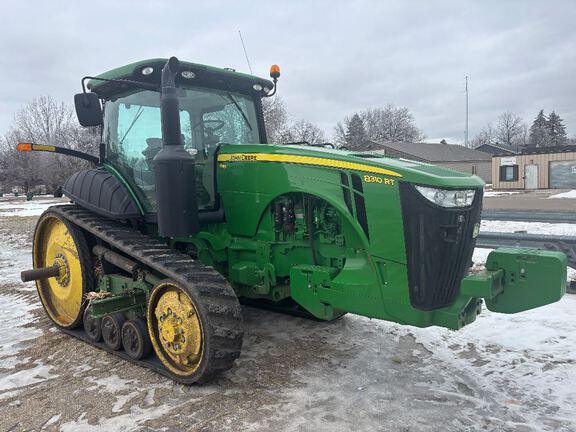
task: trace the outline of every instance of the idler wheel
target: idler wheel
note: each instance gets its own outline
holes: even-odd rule
[[[121,338],[122,327],[125,321],[125,317],[122,314],[116,313],[114,314],[105,316],[102,320],[101,327],[103,340],[106,345],[112,350],[117,351],[122,348],[122,336]]]
[[[83,320],[83,324],[86,334],[90,341],[94,342],[98,342],[102,341],[102,334],[101,319],[96,319],[92,317],[91,312],[91,308],[87,307],[85,310]]]
[[[148,356],[149,356],[152,350],[152,346],[146,324],[142,319],[138,319],[134,320],[129,320],[124,323],[122,327],[122,343],[125,351],[133,360],[139,360]]]

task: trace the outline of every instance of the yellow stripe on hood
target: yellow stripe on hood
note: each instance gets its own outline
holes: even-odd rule
[[[359,163],[316,157],[295,155],[256,153],[234,153],[232,154],[222,154],[218,155],[218,162],[269,162],[290,163],[306,165],[311,165],[336,168],[352,170],[372,173],[397,177],[402,177],[402,174],[383,168]]]

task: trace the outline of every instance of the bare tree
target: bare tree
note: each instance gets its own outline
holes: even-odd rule
[[[290,117],[284,103],[279,96],[274,98],[264,98],[262,101],[263,109],[263,113],[268,141],[272,143],[284,143],[305,141],[314,144],[324,141],[324,134],[322,130],[311,122],[303,119],[296,122],[291,125],[289,123]]]
[[[384,108],[369,109],[359,114],[364,122],[368,138],[375,141],[403,142],[416,142],[421,141],[424,137],[421,130],[417,128],[412,114],[407,107],[396,107],[392,105],[388,105]]]
[[[346,117],[343,122],[339,121],[334,128],[334,132],[333,139],[335,143],[338,147],[341,147],[346,146],[346,129],[345,124],[349,123],[349,121],[348,117]]]
[[[476,148],[482,145],[487,144],[496,144],[495,135],[496,133],[492,124],[488,124],[483,127],[480,131],[473,139],[469,141],[471,148]]]
[[[295,123],[286,130],[282,137],[282,142],[307,142],[311,144],[315,144],[325,142],[324,133],[320,128],[312,123],[305,120],[300,120]]]
[[[362,121],[366,136],[368,140],[379,142],[417,142],[422,141],[425,137],[420,129],[416,126],[414,118],[412,114],[407,107],[397,107],[390,104],[383,108],[378,108],[368,109],[357,114]],[[346,133],[350,127],[352,120],[355,116],[347,116],[342,121],[337,123],[334,130],[334,140],[339,146],[347,145]]]
[[[34,186],[45,183],[47,173],[53,170],[54,160],[50,161],[46,155],[27,153],[19,153],[16,149],[17,142],[26,141],[18,138],[16,131],[12,129],[2,138],[0,151],[1,155],[0,170],[2,177],[3,191],[8,192],[12,191],[14,187],[22,187],[25,193],[29,191]]]
[[[494,144],[502,146],[524,146],[528,145],[529,139],[529,128],[522,118],[508,111],[500,115],[494,125],[490,123],[483,127],[480,131],[471,141],[471,146],[474,148],[484,144]]]
[[[500,115],[495,126],[495,138],[499,144],[506,146],[523,146],[527,144],[528,140],[528,128],[525,122],[517,115],[507,111]]]
[[[26,192],[33,186],[43,184],[52,190],[63,183],[73,173],[90,165],[86,161],[55,154],[35,153],[20,154],[16,150],[17,142],[26,142],[61,146],[96,154],[99,140],[99,133],[93,130],[81,128],[77,123],[71,106],[54,101],[51,97],[44,96],[30,102],[16,113],[13,125],[2,139],[1,146],[3,163],[4,183],[9,186],[18,185],[22,186]]]
[[[280,97],[277,96],[273,98],[263,98],[262,101],[263,114],[268,142],[281,142],[288,128],[288,114],[284,103]]]

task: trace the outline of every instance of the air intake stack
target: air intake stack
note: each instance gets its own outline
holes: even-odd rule
[[[179,70],[179,60],[175,57],[171,57],[163,68],[161,78],[161,114],[163,147],[154,159],[154,163],[159,234],[164,237],[186,236],[197,232],[199,227],[195,180],[195,159],[184,149],[181,134],[179,102],[175,80]]]

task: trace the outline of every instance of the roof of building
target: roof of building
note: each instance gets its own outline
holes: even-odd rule
[[[517,154],[521,151],[520,147],[516,146],[507,146],[491,143],[485,143],[475,148],[475,150],[484,152],[489,153],[493,155],[498,154]]]
[[[413,156],[418,159],[429,162],[451,162],[474,161],[491,161],[492,155],[488,153],[475,150],[460,145],[433,143],[388,142],[382,143],[372,142],[368,142],[360,151],[386,152],[387,149],[404,153]]]
[[[518,155],[544,154],[566,153],[569,152],[576,152],[576,145],[564,145],[566,146],[546,147],[528,147],[522,148]],[[501,154],[496,154],[493,156],[509,156],[502,152]]]

